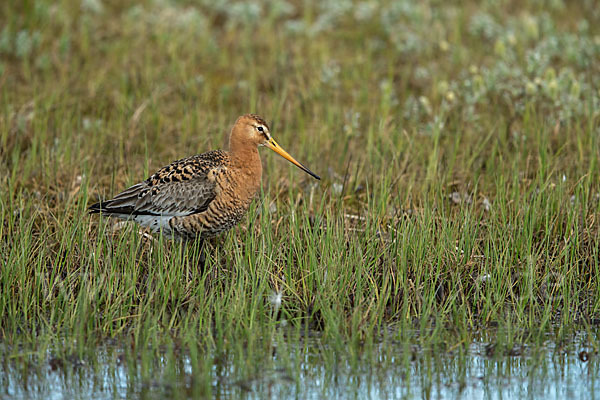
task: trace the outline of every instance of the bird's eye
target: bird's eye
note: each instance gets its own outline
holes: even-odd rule
[[[264,130],[262,126],[257,126],[257,130],[262,133],[264,133]]]

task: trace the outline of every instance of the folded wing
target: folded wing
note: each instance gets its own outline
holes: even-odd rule
[[[225,152],[219,151],[212,151],[203,154],[178,160],[162,168],[146,180],[130,187],[117,195],[112,199],[94,204],[88,208],[91,213],[101,213],[119,218],[141,220],[146,216],[159,216],[163,218],[167,217],[184,216],[205,211],[214,199],[216,194],[215,190],[216,186],[214,181],[209,178],[209,172],[215,168],[222,168],[227,162],[227,156]]]

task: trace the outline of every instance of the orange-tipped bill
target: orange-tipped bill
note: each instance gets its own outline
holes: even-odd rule
[[[270,139],[265,142],[265,146],[269,148],[304,171],[320,181],[320,177],[296,160],[288,153],[277,144],[271,137]]]

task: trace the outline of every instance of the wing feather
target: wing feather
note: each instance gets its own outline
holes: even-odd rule
[[[205,211],[216,196],[216,183],[208,177],[211,170],[228,165],[228,158],[227,153],[220,151],[212,151],[203,154],[178,160],[160,169],[145,181],[134,185],[117,194],[113,199],[97,203],[89,207],[90,213],[103,213],[123,218],[140,215],[183,216]]]

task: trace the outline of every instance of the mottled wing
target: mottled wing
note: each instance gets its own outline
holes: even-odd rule
[[[123,218],[147,215],[159,215],[164,217],[183,216],[204,211],[215,197],[215,182],[209,178],[209,174],[213,169],[226,166],[228,158],[226,153],[222,151],[212,151],[203,154],[178,160],[162,168],[146,180],[131,187],[120,193],[110,200],[92,205],[89,209],[91,213],[101,212]]]

